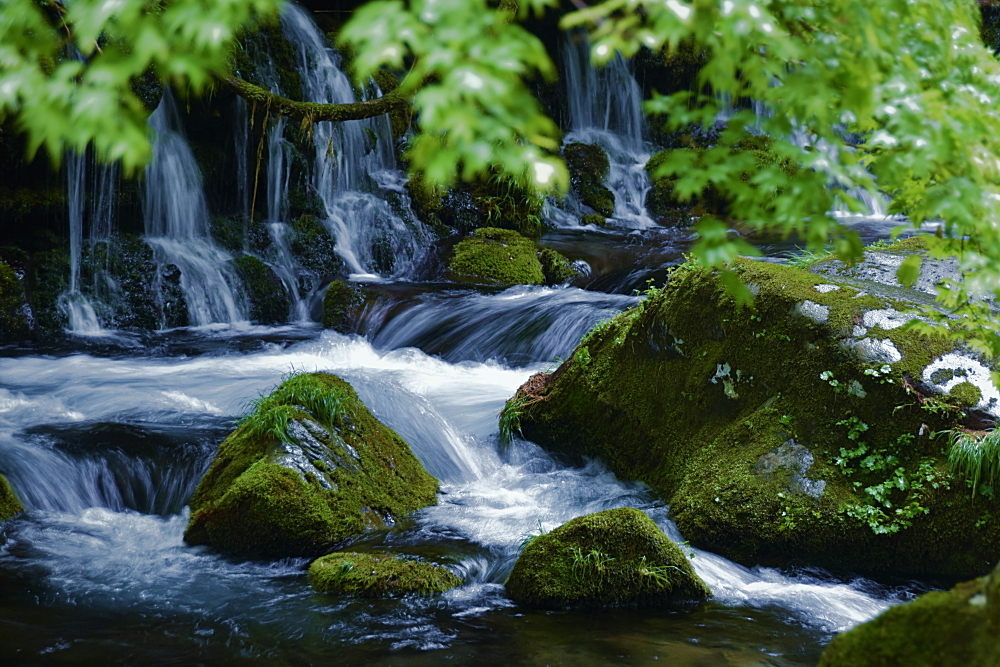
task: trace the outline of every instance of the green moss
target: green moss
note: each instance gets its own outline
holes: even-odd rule
[[[21,281],[14,270],[6,263],[0,261],[0,343],[13,342],[23,340],[29,337],[30,333],[26,316],[27,306]]]
[[[24,507],[18,499],[6,478],[0,474],[0,521],[6,520],[24,511]]]
[[[1000,627],[1000,567],[989,576],[957,585],[952,590],[930,592],[908,603],[892,607],[876,618],[835,637],[821,657],[819,667],[975,667],[993,667],[1000,664],[1000,643],[997,638]]]
[[[982,391],[975,385],[969,382],[961,382],[953,387],[949,392],[948,397],[961,407],[973,407],[980,403],[982,399]]]
[[[881,363],[864,362],[850,346],[854,327],[866,310],[904,305],[895,299],[860,294],[860,287],[786,266],[740,259],[733,268],[757,294],[752,308],[736,305],[718,274],[688,263],[676,269],[666,285],[638,305],[588,334],[580,345],[588,354],[571,356],[554,374],[534,376],[516,395],[522,432],[529,440],[566,455],[600,457],[621,477],[645,481],[668,503],[680,530],[692,543],[747,565],[784,565],[795,559],[830,568],[917,575],[975,576],[1000,558],[1000,529],[995,522],[976,525],[984,511],[998,511],[996,499],[973,498],[952,483],[942,451],[945,443],[928,435],[954,427],[959,414],[913,395],[905,388],[932,360],[954,348],[944,337],[925,337],[909,329],[870,330],[869,337],[891,340],[903,356],[883,375]],[[806,301],[827,312],[823,323],[800,314]],[[860,437],[850,438],[852,419],[869,427]],[[821,292],[814,287],[819,283],[839,285],[837,290]]]
[[[504,285],[527,284],[543,284],[545,280],[541,264],[535,252],[534,243],[513,231],[495,228],[480,228],[470,237],[456,245],[448,270],[455,280]]]
[[[579,275],[579,273],[567,258],[555,250],[548,248],[542,248],[537,254],[545,279],[546,285],[554,285],[561,284]]]
[[[461,585],[463,580],[446,568],[432,563],[410,560],[387,554],[353,553],[340,552],[323,556],[312,563],[309,570],[311,585],[319,592],[347,594],[365,597],[384,597],[410,594],[431,595],[441,593]]]
[[[247,255],[230,260],[243,285],[244,290],[250,305],[250,318],[252,322],[262,324],[279,324],[288,321],[291,303],[284,285],[272,269],[258,258]]]
[[[604,227],[608,221],[604,216],[594,213],[596,214],[587,214],[582,216],[581,221],[581,225],[594,225],[600,227]]]
[[[574,192],[583,204],[593,209],[596,213],[605,217],[611,217],[614,213],[614,194],[602,183],[607,179],[610,169],[608,156],[600,146],[578,143],[572,143],[564,147],[563,153],[570,175],[571,185]]]
[[[673,601],[703,599],[712,593],[694,571],[684,554],[644,513],[631,507],[595,513],[574,519],[554,530],[531,540],[518,559],[505,585],[511,598],[520,603],[555,608],[574,606],[592,607],[631,604],[660,604]]]
[[[332,374],[316,373],[293,376],[280,385],[268,398],[257,401],[256,408],[222,444],[191,499],[192,516],[184,537],[190,545],[211,545],[224,552],[253,557],[316,555],[371,528],[379,528],[436,501],[437,481],[428,474],[399,435],[373,418],[350,385]]]
[[[324,303],[323,324],[324,328],[332,329],[344,333],[348,333],[353,315],[362,302],[361,293],[342,280],[336,280],[331,283],[325,292]]]
[[[59,298],[69,287],[70,272],[69,257],[64,250],[54,250],[32,254],[31,261],[32,270],[30,274],[28,297],[35,320],[35,326],[42,332],[48,334],[62,333],[68,323],[66,316],[58,307]]]

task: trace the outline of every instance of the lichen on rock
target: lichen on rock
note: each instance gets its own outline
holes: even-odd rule
[[[430,595],[441,593],[461,585],[462,579],[445,567],[431,563],[403,558],[390,554],[343,552],[336,552],[322,557],[314,561],[309,568],[310,583],[319,592],[355,595],[361,597],[389,597],[409,594]]]
[[[995,667],[1000,661],[1000,566],[988,576],[958,584],[949,591],[933,591],[907,603],[894,606],[875,618],[835,637],[820,658],[819,667]]]
[[[293,375],[262,400],[222,444],[191,500],[191,519],[184,538],[191,545],[209,545],[224,552],[251,557],[314,556],[370,528],[390,526],[408,513],[436,502],[437,481],[426,472],[404,440],[370,414],[348,382],[327,373]]]
[[[24,508],[11,487],[7,479],[2,475],[0,475],[0,522],[9,519],[24,511]]]
[[[450,276],[457,281],[504,285],[526,284],[531,285],[545,284],[545,276],[540,262],[536,254],[534,243],[511,230],[492,228],[480,228],[472,235],[456,245],[448,267]]]
[[[635,604],[654,605],[680,601],[702,600],[712,593],[694,571],[685,555],[643,512],[630,508],[620,508],[578,517],[552,531],[533,538],[520,555],[505,585],[509,596],[516,602],[549,608],[614,606]]]
[[[534,375],[509,402],[527,439],[567,456],[601,458],[621,477],[647,482],[668,504],[680,530],[691,543],[746,565],[785,565],[794,561],[873,574],[976,576],[1000,559],[1000,525],[996,498],[970,493],[965,480],[948,472],[945,432],[972,418],[967,397],[946,394],[963,381],[988,385],[975,409],[989,409],[993,388],[984,369],[973,366],[951,339],[895,325],[896,318],[874,323],[862,339],[854,336],[866,313],[891,309],[902,314],[922,300],[905,301],[903,291],[886,297],[866,290],[865,285],[774,263],[737,260],[732,268],[756,295],[752,306],[737,305],[718,273],[688,262],[674,270],[666,284],[634,308],[595,328],[555,373]],[[924,373],[937,367],[953,369],[953,375]]]

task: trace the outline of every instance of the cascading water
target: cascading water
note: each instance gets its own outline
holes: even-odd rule
[[[159,105],[149,119],[149,125],[154,135],[153,158],[146,170],[143,206],[146,240],[155,249],[159,263],[176,265],[181,271],[180,285],[186,301],[190,324],[198,326],[216,323],[232,323],[246,320],[246,306],[237,295],[238,279],[228,263],[231,257],[212,242],[209,232],[209,214],[202,187],[200,169],[182,132],[180,122],[171,93],[167,88]]]
[[[415,217],[406,211],[408,200],[397,196],[402,211],[395,210],[378,192],[385,189],[392,190],[402,177],[396,168],[391,127],[387,116],[340,123],[317,123],[313,129],[314,160],[313,187],[324,204],[327,225],[337,242],[337,251],[356,278],[379,279],[380,275],[400,277],[408,275],[421,255],[430,238]],[[296,60],[305,101],[324,103],[351,103],[357,101],[351,82],[340,68],[341,57],[330,47],[305,10],[291,3],[285,6],[281,19],[285,36],[297,47]]]
[[[645,198],[651,184],[644,167],[650,156],[650,149],[646,141],[647,127],[642,107],[642,92],[631,71],[630,64],[619,56],[601,68],[593,67],[589,57],[589,44],[583,35],[574,35],[565,42],[563,51],[564,65],[563,76],[569,109],[570,131],[565,137],[564,143],[576,142],[597,145],[604,149],[609,158],[610,172],[605,185],[613,192],[615,199],[613,222],[616,226],[635,229],[659,227],[646,212]],[[570,216],[549,206],[546,215],[556,226],[579,226],[579,211],[572,211]]]

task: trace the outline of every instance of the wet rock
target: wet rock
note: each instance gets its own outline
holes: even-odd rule
[[[572,189],[582,204],[597,214],[606,218],[614,216],[614,194],[603,184],[609,175],[610,165],[608,156],[600,146],[572,142],[563,148],[563,152],[570,175]]]
[[[0,343],[16,342],[27,339],[30,335],[28,320],[28,308],[24,294],[24,289],[16,272],[6,263],[0,262]]]
[[[738,260],[733,269],[757,293],[752,308],[736,304],[718,274],[689,263],[676,268],[665,286],[634,308],[593,329],[555,373],[524,385],[505,407],[505,418],[518,421],[525,438],[569,458],[600,457],[622,478],[645,481],[669,504],[680,531],[694,544],[746,565],[787,565],[794,562],[875,574],[977,576],[1000,558],[1000,502],[988,494],[972,496],[964,478],[949,473],[946,438],[933,435],[969,425],[970,404],[981,423],[1000,403],[987,364],[942,335],[925,335],[904,326],[907,304],[923,305],[919,291],[903,288],[885,297],[875,285],[771,263]]]
[[[557,251],[550,248],[542,248],[537,254],[545,280],[546,285],[555,285],[562,284],[580,275],[578,269],[564,256]]]
[[[18,499],[6,478],[0,474],[0,522],[9,519],[24,511],[24,507]]]
[[[407,559],[388,554],[337,552],[321,557],[312,563],[309,569],[310,582],[315,590],[322,592],[355,595],[361,597],[394,597],[408,594],[429,595],[441,593],[461,585],[462,580],[447,568],[431,563]]]
[[[405,441],[373,417],[348,383],[331,374],[315,373],[293,376],[256,404],[255,408],[220,446],[215,458],[191,498],[191,519],[184,536],[190,545],[208,545],[227,553],[249,557],[314,556],[368,529],[391,526],[402,517],[436,501],[437,481],[426,472]]]
[[[537,536],[523,549],[505,585],[509,596],[518,603],[551,608],[576,607],[601,607],[636,604],[657,605],[678,601],[699,600],[710,597],[711,592],[694,571],[685,555],[643,512],[629,507],[595,513],[574,519],[548,533]]]
[[[959,584],[949,591],[930,592],[910,602],[892,607],[874,619],[835,637],[821,657],[818,667],[892,667],[905,665],[909,667],[994,667],[1000,664],[1000,643],[997,639],[1000,628],[1000,566],[988,576]]]
[[[249,316],[251,321],[258,324],[280,324],[288,321],[291,307],[291,302],[285,287],[272,268],[258,258],[247,255],[230,261],[242,283],[244,291],[250,306]]]
[[[482,228],[455,246],[449,266],[449,275],[456,281],[503,285],[529,284],[538,285],[545,283],[545,277],[533,242],[510,230],[494,228]]]
[[[357,310],[363,302],[362,296],[357,289],[342,280],[337,280],[330,283],[326,291],[324,299],[323,324],[324,328],[332,329],[342,333],[349,333],[352,328],[352,321]]]

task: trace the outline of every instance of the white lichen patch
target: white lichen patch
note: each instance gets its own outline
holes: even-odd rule
[[[818,284],[814,285],[814,289],[821,293],[827,293],[841,289],[840,286],[831,284]]]
[[[902,359],[902,355],[893,342],[889,338],[883,339],[864,338],[859,340],[849,339],[843,343],[844,347],[857,353],[863,361],[875,363],[896,363]]]
[[[852,331],[852,336],[856,338],[860,338],[867,335],[868,329],[860,325],[855,325]]]
[[[974,407],[1000,417],[1000,392],[993,383],[989,368],[976,359],[961,353],[952,352],[943,355],[932,362],[922,371],[922,380],[936,391],[947,393],[961,382],[969,382],[979,388],[982,394],[982,400]]]
[[[824,324],[829,320],[830,307],[807,300],[793,307],[792,315],[805,317],[819,324]]]
[[[863,325],[870,328],[878,326],[885,330],[890,330],[898,328],[902,326],[914,318],[913,315],[903,313],[891,308],[887,308],[868,311],[863,314],[862,319]]]

